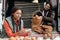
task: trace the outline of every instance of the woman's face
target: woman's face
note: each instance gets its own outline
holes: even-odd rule
[[[21,17],[22,11],[20,10],[18,10],[14,13],[13,14],[14,18],[17,20],[19,20]]]

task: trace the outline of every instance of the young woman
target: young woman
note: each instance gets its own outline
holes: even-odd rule
[[[4,25],[3,23],[4,27],[4,29],[8,37],[12,37],[21,36],[27,36],[27,34],[24,29],[23,20],[22,21],[21,16],[23,12],[22,10],[16,7],[13,7],[11,11],[11,16],[7,17],[4,21]]]

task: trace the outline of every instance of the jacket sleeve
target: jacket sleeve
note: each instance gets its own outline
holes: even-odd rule
[[[4,19],[4,23],[3,26],[4,24],[4,29],[7,34],[8,37],[12,37],[13,36],[14,37],[18,35],[18,32],[14,33],[12,31],[9,26],[8,22],[5,20]]]
[[[43,20],[52,21],[54,20],[55,14],[53,11],[51,14],[51,17],[49,17],[43,16]]]

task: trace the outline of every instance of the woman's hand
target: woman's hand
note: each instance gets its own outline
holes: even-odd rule
[[[23,34],[25,31],[25,29],[21,29],[19,32],[19,34]]]
[[[19,32],[19,36],[27,36],[29,34],[24,30],[26,29],[21,29]]]

